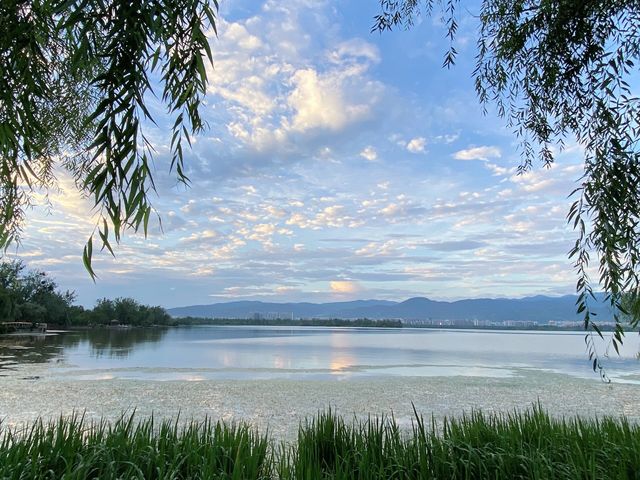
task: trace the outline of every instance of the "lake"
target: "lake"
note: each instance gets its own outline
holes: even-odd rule
[[[637,334],[629,335],[619,357],[614,353],[604,360],[611,383],[605,385],[590,368],[582,332],[557,332],[297,327],[257,327],[201,326],[164,329],[110,329],[64,332],[38,337],[0,337],[0,419],[13,426],[38,418],[81,412],[92,418],[112,418],[135,409],[138,415],[174,416],[202,418],[206,415],[227,420],[246,420],[277,435],[290,436],[300,420],[330,406],[348,417],[393,412],[399,422],[411,422],[413,404],[423,416],[459,415],[477,407],[489,411],[509,411],[539,402],[555,415],[588,415],[623,414],[635,420],[640,419],[640,342]],[[605,352],[607,343],[599,342],[600,351]]]

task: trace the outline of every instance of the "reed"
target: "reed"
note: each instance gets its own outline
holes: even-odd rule
[[[21,431],[3,429],[0,444],[0,478],[5,479],[203,479],[253,479],[272,478],[270,451],[266,436],[260,436],[245,424],[229,425],[219,422],[214,423],[207,419],[201,422],[192,421],[182,425],[178,420],[157,422],[150,418],[137,422],[132,414],[113,422],[86,422],[82,416],[62,417],[48,424],[38,420],[30,427]]]
[[[410,432],[402,432],[392,417],[381,417],[347,423],[331,412],[321,413],[300,428],[294,451],[289,453],[288,461],[277,470],[282,479],[481,479],[615,479],[640,478],[640,428],[624,419],[554,419],[537,404],[527,411],[508,414],[486,414],[476,411],[457,419],[445,419],[440,425],[433,419],[427,425],[422,417],[416,415]]]
[[[329,409],[300,424],[297,437],[291,444],[278,444],[244,424],[227,424],[206,419],[202,422],[156,421],[152,418],[136,421],[132,414],[114,422],[86,422],[82,416],[63,417],[48,423],[40,421],[21,431],[2,428],[0,435],[0,478],[103,479],[355,479],[613,479],[640,478],[640,427],[622,418],[585,419],[580,418],[560,419],[548,415],[538,404],[527,410],[506,414],[485,414],[477,410],[459,418],[427,422],[416,414],[411,427],[402,429],[392,416],[370,417],[364,420],[346,420]]]

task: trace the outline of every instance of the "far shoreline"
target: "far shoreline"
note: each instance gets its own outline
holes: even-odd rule
[[[48,324],[47,332],[54,333],[60,333],[68,331],[105,330],[125,332],[130,329],[146,328],[155,329],[200,326],[216,326],[269,327],[304,327],[387,329],[417,329],[451,331],[504,331],[515,332],[519,331],[536,332],[568,332],[589,334],[590,332],[574,324],[568,325],[493,325],[465,325],[446,324],[438,325],[406,322],[399,320],[343,319],[247,319],[185,317],[183,318],[174,318],[172,322],[165,324],[129,324],[107,325],[103,324],[85,325]],[[614,332],[614,325],[601,325],[600,330],[604,332]]]
[[[448,324],[434,325],[409,322],[396,319],[384,319],[380,320],[370,319],[293,319],[253,319],[231,318],[181,317],[174,317],[175,322],[167,326],[173,327],[196,326],[244,326],[259,327],[263,326],[286,327],[301,326],[299,327],[358,328],[407,329],[411,328],[441,330],[476,330],[499,331],[551,331],[589,333],[580,326],[574,324],[564,325],[530,325],[526,326],[518,325],[472,325],[468,324],[462,325]],[[614,330],[614,325],[602,325],[600,329],[608,332]],[[157,325],[161,328],[166,325]]]

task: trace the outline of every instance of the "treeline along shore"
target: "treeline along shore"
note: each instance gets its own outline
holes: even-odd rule
[[[176,326],[202,325],[225,326],[273,326],[340,327],[385,328],[410,328],[433,329],[462,330],[515,331],[584,331],[574,324],[538,325],[530,325],[525,327],[516,325],[486,325],[476,326],[471,323],[467,325],[433,325],[408,322],[397,319],[341,319],[337,318],[329,319],[322,318],[306,319],[288,319],[284,318],[266,319],[242,318],[212,318],[187,316],[189,317],[175,317],[171,325]],[[613,326],[603,325],[601,331],[613,331]]]
[[[269,319],[216,318],[194,317],[179,317],[174,319],[177,325],[209,325],[232,326],[297,326],[316,327],[320,326],[329,327],[361,327],[394,328],[403,328],[403,323],[399,320],[354,319],[283,319],[281,318]]]
[[[30,269],[21,261],[3,261],[0,265],[0,333],[10,329],[12,323],[46,324],[50,328],[86,327],[115,325],[150,326],[160,325],[165,326],[175,325],[176,321],[167,312],[163,307],[143,305],[131,298],[99,299],[93,308],[85,308],[75,304],[76,294],[71,291],[62,291],[51,277],[44,272]]]

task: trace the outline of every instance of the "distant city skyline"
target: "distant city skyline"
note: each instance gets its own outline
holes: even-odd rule
[[[179,187],[168,172],[169,130],[160,110],[154,113],[160,125],[147,131],[157,153],[155,178],[159,193],[154,204],[162,220],[162,232],[155,219],[147,239],[128,232],[113,258],[106,252],[94,253],[94,267],[99,278],[92,283],[81,262],[82,247],[93,230],[90,201],[77,195],[72,178],[59,171],[59,190],[40,197],[40,206],[29,211],[21,247],[8,253],[52,274],[62,289],[76,290],[79,303],[91,307],[97,298],[127,296],[145,303],[170,307],[247,299],[277,302],[318,302],[372,299],[402,300],[417,296],[446,300],[465,298],[573,294],[576,277],[567,256],[575,237],[566,220],[570,194],[582,172],[581,147],[569,144],[550,171],[539,165],[523,176],[515,173],[520,160],[516,138],[492,110],[484,117],[474,92],[472,75],[479,6],[472,3],[460,10],[457,65],[449,70],[440,67],[448,45],[437,17],[424,19],[411,30],[377,34],[369,33],[379,2],[291,0],[258,2],[229,0],[221,4],[217,38],[209,32],[214,59],[204,114],[211,129],[193,140],[193,150],[187,154],[191,188]]]

